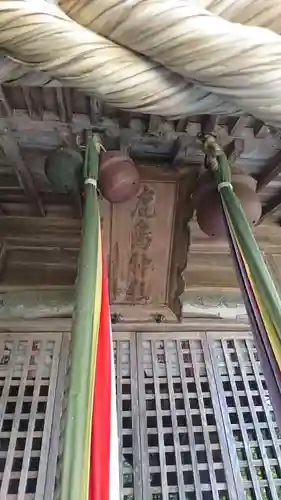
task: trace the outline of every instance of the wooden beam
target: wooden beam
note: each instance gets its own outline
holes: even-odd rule
[[[45,216],[45,211],[32,177],[20,153],[19,147],[16,141],[13,137],[7,125],[2,121],[0,124],[0,146],[3,150],[9,161],[15,169],[19,182],[25,193],[28,199],[32,204],[34,208],[34,212],[36,215]]]
[[[6,260],[7,252],[7,246],[5,241],[3,241],[0,247],[0,275],[1,275],[4,269]]]
[[[248,124],[250,119],[249,116],[247,116],[241,115],[243,116],[229,118],[227,126],[228,132],[229,135],[235,137],[239,137],[243,131],[244,129]]]
[[[244,140],[242,139],[233,139],[224,149],[224,151],[228,159],[230,164],[232,165],[236,162],[237,158],[241,155],[244,149]]]
[[[25,86],[22,87],[22,88],[24,100],[26,104],[29,117],[34,120],[43,120],[44,111],[43,106],[42,99],[42,95],[43,89],[39,88],[34,88],[32,89]]]
[[[174,165],[176,163],[178,159],[182,159],[182,156],[184,156],[185,150],[187,147],[186,140],[186,136],[179,136],[174,142],[172,154],[173,159],[172,161]]]
[[[270,134],[270,130],[268,126],[264,124],[265,123],[260,120],[255,120],[255,122],[253,126],[253,132],[255,137],[258,138],[266,138]]]
[[[99,125],[102,114],[102,104],[100,100],[95,97],[88,97],[89,108],[89,112],[88,112],[90,119],[91,126],[92,125]]]
[[[6,98],[5,94],[3,90],[2,85],[0,85],[0,100],[2,107],[4,111],[4,114],[6,118],[10,118],[12,115],[12,110]]]
[[[148,130],[147,129],[148,134],[157,135],[159,134],[161,130],[161,126],[163,125],[164,119],[157,115],[150,115],[149,119]]]
[[[182,133],[186,132],[186,131],[188,124],[189,121],[188,118],[181,118],[183,119],[179,119],[176,125],[176,132],[178,132]]]
[[[72,93],[73,95],[72,89],[68,88],[65,88],[64,91],[64,99],[66,111],[66,116],[68,124],[69,123],[71,123],[73,118],[73,114],[72,97],[73,99]]]
[[[276,178],[281,171],[281,151],[274,156],[274,158],[270,159],[267,165],[259,175],[258,174],[257,181],[257,192],[259,192],[263,190],[270,182]]]
[[[31,119],[36,119],[37,117],[37,115],[34,109],[31,96],[29,90],[30,89],[26,87],[22,87],[22,90],[25,103],[27,108],[28,114]]]
[[[263,222],[263,221],[271,215],[275,213],[277,210],[281,208],[281,192],[280,192],[274,196],[263,206],[262,213],[259,223]]]
[[[204,115],[201,121],[201,130],[202,134],[210,134],[215,133],[215,129],[218,121],[218,117],[217,116],[209,115]]]
[[[64,290],[54,288],[53,290],[21,290],[0,292],[1,303],[0,314],[0,319],[14,319],[18,318],[23,319],[31,319],[53,317],[71,317],[73,312],[75,295],[75,291],[73,287],[69,287]]]
[[[73,201],[73,202],[75,217],[79,218],[79,219],[83,217],[83,210],[82,197],[78,187],[71,193],[71,197]]]
[[[58,116],[61,121],[65,123],[66,123],[67,119],[67,114],[64,99],[63,89],[61,88],[56,88],[56,92],[55,90],[57,103]]]
[[[73,112],[71,98],[71,89],[65,89],[58,87],[56,90],[57,109],[59,120],[64,123],[70,123],[72,122]]]
[[[190,148],[196,144],[196,141],[194,137],[191,137],[187,134],[183,134],[185,135],[180,135],[174,142],[171,155],[172,157],[172,162],[171,164],[173,168],[177,168],[183,161],[184,160],[185,161],[188,156],[189,147]],[[192,164],[188,164],[188,169],[192,169]],[[186,166],[184,163],[182,165],[184,169]],[[198,167],[194,167],[197,169],[198,171]],[[202,156],[203,158],[203,154],[202,152]]]
[[[67,123],[64,129],[63,129],[59,127],[57,130],[58,135],[61,140],[61,145],[67,147],[76,149],[77,148],[76,139],[76,135],[72,132],[71,128]]]

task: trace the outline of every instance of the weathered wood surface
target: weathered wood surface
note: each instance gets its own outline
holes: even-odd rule
[[[1,400],[1,410],[0,414],[1,426],[1,455],[2,459],[0,497],[7,499],[34,497],[43,498],[47,475],[49,488],[48,492],[53,491],[56,471],[55,466],[49,468],[49,464],[56,465],[57,459],[57,453],[49,455],[52,433],[54,413],[58,416],[58,397],[62,398],[64,374],[58,371],[62,362],[66,363],[67,357],[60,361],[60,355],[66,354],[61,351],[61,342],[67,340],[68,334],[63,341],[61,332],[50,333],[50,329],[42,336],[28,329],[24,334],[24,327],[20,332],[13,331],[12,336],[7,332],[1,333],[0,344]]]
[[[169,191],[174,204],[177,196],[177,182],[168,181],[160,186],[156,181],[142,184],[147,187],[142,193],[147,203],[136,201],[134,206],[131,201],[126,211],[118,215],[118,205],[114,209],[104,202],[102,207],[104,240],[108,266],[112,312],[115,321],[145,321],[150,322],[175,321],[179,310],[179,300],[183,303],[183,315],[190,317],[219,317],[246,322],[246,316],[226,241],[209,239],[199,229],[195,221],[189,222],[191,244],[188,251],[189,235],[185,218],[189,215],[182,210],[183,217],[180,225],[174,214],[166,211],[164,202]],[[73,314],[75,280],[80,241],[80,220],[59,218],[14,218],[0,217],[1,240],[0,263],[0,319],[15,318],[69,317]],[[281,231],[269,224],[255,228],[256,237],[277,282],[281,283]],[[155,211],[161,210],[162,225],[154,223]],[[143,218],[144,212],[152,217]],[[160,192],[160,200],[155,201]],[[183,279],[180,272],[184,268]]]
[[[81,230],[81,214],[72,196],[55,193],[44,173],[44,162],[49,152],[62,145],[74,147],[82,141],[85,131],[97,126],[107,149],[127,150],[138,165],[143,180],[138,198],[123,205],[112,207],[103,200],[101,204],[104,245],[108,266],[112,310],[118,320],[175,321],[181,314],[180,295],[191,305],[186,295],[192,292],[204,296],[222,291],[228,304],[228,293],[238,293],[236,278],[226,244],[211,240],[202,234],[193,220],[190,225],[191,249],[187,224],[192,213],[190,195],[204,159],[198,134],[207,129],[214,131],[232,163],[243,168],[257,179],[263,210],[264,223],[256,230],[256,236],[267,258],[272,258],[272,268],[279,266],[281,241],[278,229],[271,224],[271,220],[279,221],[281,193],[280,159],[281,141],[279,132],[248,116],[226,117],[194,116],[172,122],[158,116],[143,116],[115,109],[74,89],[58,87],[2,87],[0,91],[0,194],[0,291],[16,290],[20,287],[59,294],[63,289],[73,297]],[[72,298],[56,295],[55,303],[51,304],[50,299],[34,297],[33,306],[27,296],[24,314],[68,316],[73,312]],[[18,317],[20,309],[13,297],[10,312]],[[0,317],[8,311],[7,306],[0,308]],[[36,220],[35,213],[47,215]],[[193,315],[189,308],[187,315]]]
[[[84,131],[96,127],[100,131],[106,148],[126,150],[138,164],[155,164],[165,166],[170,169],[186,167],[189,171],[193,169],[198,172],[203,162],[202,144],[198,139],[199,133],[210,128],[216,133],[218,140],[228,153],[231,161],[244,168],[258,179],[262,201],[271,207],[270,199],[278,200],[281,193],[279,173],[280,165],[281,138],[279,132],[248,116],[233,117],[193,116],[175,121],[167,120],[159,116],[145,116],[116,109],[71,88],[63,88],[58,84],[54,87],[3,86],[0,90],[0,130],[6,130],[5,135],[9,138],[3,142],[16,145],[17,156],[11,148],[5,147],[5,154],[0,150],[0,209],[7,215],[32,215],[37,206],[37,213],[59,214],[63,212],[66,217],[80,216],[70,196],[58,195],[53,191],[45,176],[43,167],[45,158],[49,151],[65,145],[74,146],[83,140]],[[279,221],[281,209],[277,208],[274,212],[274,217]]]
[[[73,286],[65,289],[39,290],[13,290],[0,292],[0,320],[31,319],[33,320],[43,318],[71,318],[73,314],[75,299],[75,291]],[[238,291],[234,294],[225,292],[221,293],[213,291],[209,295],[194,291],[187,291],[181,296],[182,304],[182,313],[184,318],[219,318],[237,321],[247,323],[247,317],[245,308],[242,302],[242,298]],[[117,304],[111,306],[113,322],[115,319],[120,323],[130,320],[134,321],[143,319],[143,321],[152,320],[157,321],[159,316],[163,316],[167,320],[165,307],[145,308],[138,306],[125,306],[121,307]]]
[[[179,296],[184,289],[184,282],[181,274],[185,266],[189,241],[187,209],[188,200],[195,178],[191,174],[187,180],[180,172],[160,174],[157,168],[143,168],[141,172],[141,185],[137,197],[124,204],[109,205],[105,200],[101,200],[101,215],[104,247],[108,270],[110,298],[113,313],[133,320],[138,318],[151,319],[158,317],[173,320],[180,315],[180,307]],[[79,219],[71,219],[67,217],[58,217],[33,218],[0,216],[0,290],[15,289],[19,287],[41,290],[60,288],[72,289],[75,284],[80,243],[81,223]],[[55,303],[52,303],[52,294],[34,297],[33,309],[37,310],[37,315],[70,315],[73,307],[73,292],[55,295]],[[16,316],[24,308],[23,315],[30,317],[29,295],[22,306],[21,302],[16,305],[16,297],[10,309]],[[6,304],[5,312],[10,308]]]
[[[229,251],[227,240],[214,239],[208,237],[201,232],[195,220],[191,220],[190,224],[191,240],[187,264],[184,274],[185,282],[185,295],[190,292],[197,292],[198,296],[202,295],[204,296],[221,294],[221,296],[237,293],[239,289],[235,271]],[[271,223],[261,225],[253,229],[255,236],[261,250],[272,271],[273,276],[280,282],[281,277],[278,273],[277,270],[281,261],[281,230]]]
[[[54,318],[71,317],[73,313],[75,293],[73,286],[69,289],[63,290],[49,290],[45,291],[35,290],[6,291],[0,292],[0,320],[7,319],[14,319],[18,318],[25,319]]]

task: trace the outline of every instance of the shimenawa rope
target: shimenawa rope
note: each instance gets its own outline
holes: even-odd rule
[[[15,60],[7,61],[0,72],[0,80],[20,81],[31,84],[41,79],[41,83],[48,83],[51,77],[95,95],[116,106],[141,112],[159,114],[172,118],[190,114],[212,113],[223,114],[244,111],[277,126],[281,124],[281,36],[281,22],[278,23],[278,15],[281,11],[281,3],[277,0],[202,0],[198,2],[183,0],[60,0],[58,6],[42,0],[0,1],[0,47]],[[269,27],[271,30],[229,22],[223,18]]]

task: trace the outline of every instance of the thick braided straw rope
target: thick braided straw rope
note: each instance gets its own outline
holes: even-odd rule
[[[281,28],[277,15],[281,13],[281,2],[277,0],[201,0],[197,2],[185,0],[89,0],[60,0],[59,6],[40,0],[23,1],[0,1],[0,45],[8,54],[27,67],[23,70],[17,67],[11,68],[10,77],[16,80],[28,72],[27,80],[35,77],[34,70],[44,72],[43,83],[51,77],[61,80],[63,84],[75,86],[95,95],[116,106],[142,112],[156,113],[170,117],[204,113],[235,113],[241,109],[274,125],[281,126],[281,38],[278,34]],[[241,21],[255,26],[246,26],[229,22],[225,18]],[[271,30],[256,26],[269,26]],[[6,76],[0,71],[0,79]]]

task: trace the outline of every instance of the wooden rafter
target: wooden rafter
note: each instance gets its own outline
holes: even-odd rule
[[[228,159],[230,164],[233,165],[236,161],[236,160],[242,153],[244,149],[244,140],[242,139],[233,139],[224,149],[224,151]]]
[[[43,104],[42,101],[42,89],[40,88],[34,88],[22,87],[22,90],[25,103],[27,108],[28,114],[29,115],[31,119],[38,120],[43,120],[44,110]]]
[[[188,118],[181,118],[183,119],[179,119],[177,123],[175,129],[176,127],[176,132],[180,132],[181,133],[186,132],[186,131],[188,124],[189,121]]]
[[[7,253],[7,246],[5,241],[2,241],[0,248],[0,276],[3,271],[4,270]]]
[[[95,97],[89,97],[88,99],[89,109],[89,113],[90,121],[91,125],[96,125],[98,124],[101,117],[102,105],[100,100]]]
[[[39,118],[38,117],[38,116],[34,109],[34,107],[32,101],[31,95],[28,88],[27,87],[23,87],[22,89],[24,101],[26,105],[29,117],[33,119]]]
[[[20,153],[19,145],[13,137],[9,127],[9,120],[14,115],[1,86],[0,87],[0,101],[5,110],[6,119],[0,119],[0,146],[11,163],[14,167],[20,184],[34,208],[34,212],[38,215],[44,216],[45,214],[44,208],[38,192],[35,185],[32,177]],[[30,112],[33,110],[31,100],[27,101],[32,108]]]
[[[268,201],[263,207],[262,214],[260,219],[260,223],[275,212],[281,207],[281,192],[279,192]]]
[[[57,89],[56,87],[56,97],[57,101],[58,113],[59,117],[62,122],[66,122],[67,120],[67,113],[65,104],[64,99],[63,89],[58,87]]]
[[[48,150],[53,150],[61,146],[76,147],[76,142],[90,127],[97,127],[105,136],[108,149],[120,147],[125,152],[131,151],[135,161],[141,164],[152,162],[172,169],[188,169],[198,173],[203,160],[203,154],[198,136],[201,132],[208,133],[212,132],[217,133],[219,142],[224,145],[229,161],[233,164],[243,151],[243,141],[245,141],[245,149],[253,154],[245,154],[239,163],[250,172],[257,170],[258,192],[266,187],[281,171],[281,152],[269,161],[268,165],[264,166],[264,157],[260,153],[267,142],[266,138],[278,147],[280,143],[278,133],[275,144],[272,140],[273,130],[261,121],[248,116],[217,117],[212,115],[190,116],[174,122],[158,116],[143,116],[117,110],[105,105],[95,97],[87,97],[73,89],[60,87],[40,88],[23,87],[16,89],[12,87],[8,89],[4,86],[0,90],[0,143],[15,167],[21,185],[24,189],[26,198],[33,203],[38,213],[42,213],[42,205],[27,165],[24,165],[23,148],[28,148],[28,158],[37,162],[32,170],[38,172],[38,186],[40,185],[41,198],[45,206],[52,202],[50,192],[44,194],[46,187],[46,180],[42,171],[42,161],[39,161],[39,150],[42,149],[41,157]],[[18,186],[16,191],[1,185],[3,213],[19,209],[14,207],[16,203],[25,205],[25,210],[29,211],[23,192]],[[276,198],[268,201],[264,209],[263,218],[275,208]],[[74,201],[77,217],[81,211],[80,201],[74,197]],[[265,147],[265,155],[273,154],[273,149]],[[62,203],[69,209],[71,204],[71,196],[68,200]],[[15,189],[16,180],[12,182]],[[3,132],[6,127],[8,132]]]
[[[179,136],[174,142],[171,155],[172,157],[172,161],[171,166],[176,167],[182,160],[182,159],[186,157],[187,153],[189,147],[192,146],[192,142],[194,143],[194,139],[193,142],[191,137],[186,134]]]
[[[210,134],[215,132],[215,129],[218,121],[218,117],[213,115],[204,115],[201,120],[201,130],[202,134]]]
[[[255,120],[255,122],[253,126],[253,132],[255,137],[258,138],[263,138],[267,137],[270,133],[270,130],[268,126],[264,124],[265,123],[260,120]]]
[[[148,133],[153,135],[154,134],[159,134],[161,130],[161,125],[163,124],[163,120],[160,116],[156,115],[151,115],[149,119],[148,129]]]
[[[235,137],[239,137],[243,131],[246,126],[248,125],[249,121],[249,116],[242,116],[244,115],[237,117],[231,117],[228,122],[228,134],[231,136]]]
[[[24,191],[27,197],[33,205],[35,214],[38,215],[44,216],[45,214],[44,208],[38,192],[35,185],[32,177],[22,157],[20,152],[19,147],[16,141],[13,137],[6,123],[1,120],[0,125],[0,146],[3,150],[9,161],[14,167],[20,184]]]
[[[71,89],[63,89],[59,87],[57,88],[56,89],[56,98],[57,102],[58,114],[60,121],[64,123],[71,123],[73,114],[71,98]]]
[[[257,179],[257,192],[259,192],[263,190],[270,182],[276,178],[281,171],[281,152],[277,152],[279,153],[273,157],[269,162],[265,169],[261,172]]]
[[[12,111],[8,102],[2,89],[2,87],[0,84],[0,102],[4,111],[4,116],[7,116],[5,117],[10,118],[12,114]]]

